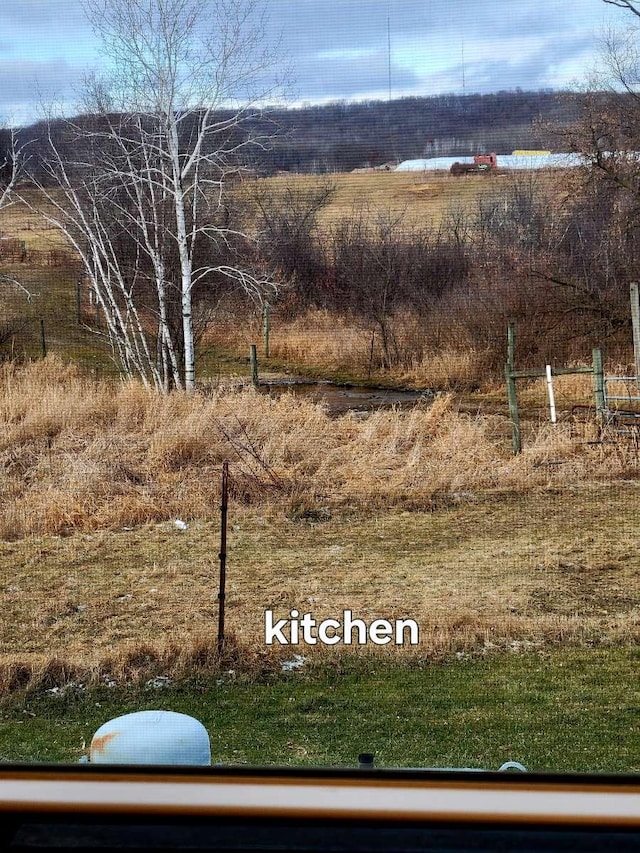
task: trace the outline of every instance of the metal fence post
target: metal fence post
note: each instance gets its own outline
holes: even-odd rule
[[[258,365],[257,352],[257,348],[255,344],[250,344],[250,356],[251,378],[252,384],[254,388],[258,388],[259,384]]]
[[[265,358],[269,358],[269,346],[270,324],[270,305],[268,301],[264,303],[263,312],[263,350]]]
[[[228,495],[229,467],[229,462],[224,460],[222,470],[221,499],[221,529],[219,559],[219,568],[218,619],[217,649],[220,657],[223,653],[225,637],[225,612],[226,588],[227,531]]]
[[[606,402],[605,397],[605,389],[603,363],[602,349],[597,347],[592,350],[594,385],[595,406],[597,419],[601,422],[604,418]]]
[[[505,365],[505,373],[509,411],[512,428],[512,443],[514,455],[521,452],[521,436],[518,407],[516,387],[515,380],[513,375],[515,363],[515,323],[508,323],[508,330],[507,355],[507,361]]]

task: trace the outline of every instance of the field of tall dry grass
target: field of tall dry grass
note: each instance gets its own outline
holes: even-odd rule
[[[322,176],[288,173],[247,183],[240,196],[250,206],[257,190],[276,199],[289,191],[302,192],[315,189],[319,186],[331,185],[334,190],[330,203],[321,210],[319,221],[322,229],[327,229],[343,218],[352,215],[354,211],[366,207],[372,214],[383,213],[394,217],[402,217],[407,226],[423,226],[427,222],[437,228],[449,215],[453,206],[457,213],[474,210],[479,200],[501,191],[515,182],[513,176],[502,175],[491,178],[485,175],[467,175],[463,179],[439,172],[395,172],[368,171],[357,173],[334,173]],[[550,169],[536,174],[536,184],[553,193],[560,193],[562,185],[558,175]]]
[[[193,395],[157,396],[136,383],[96,380],[54,358],[22,365],[4,364],[0,370],[0,609],[0,688],[54,684],[62,680],[189,673],[221,665],[215,651],[215,602],[221,465],[229,459],[231,470],[228,623],[231,639],[223,666],[258,668],[277,662],[278,652],[267,654],[262,638],[264,609],[307,608],[323,619],[348,607],[363,618],[413,616],[421,625],[420,657],[567,642],[607,642],[640,639],[640,596],[637,592],[638,447],[632,442],[601,442],[594,425],[529,423],[524,453],[512,456],[506,415],[468,415],[456,411],[454,398],[444,395],[410,409],[331,417],[324,407],[289,395],[270,396],[230,383]],[[175,528],[175,519],[186,521],[186,532]]]
[[[435,315],[428,326],[415,314],[401,312],[389,320],[389,327],[399,352],[398,364],[390,368],[381,368],[382,352],[379,329],[346,312],[340,313],[325,309],[312,308],[293,317],[284,316],[277,310],[271,312],[270,359],[263,364],[267,370],[283,365],[303,375],[334,377],[387,386],[409,386],[422,389],[459,391],[491,387],[496,383],[490,378],[487,368],[490,353],[474,347],[443,314],[440,324],[448,330],[434,339],[434,328],[439,324]],[[251,343],[257,343],[261,359],[262,317],[256,314],[241,324],[236,317],[227,319],[223,317],[205,333],[202,347],[247,354]]]
[[[410,507],[428,510],[437,501],[460,491],[492,490],[522,492],[551,485],[557,488],[598,479],[618,478],[636,473],[638,460],[634,445],[599,444],[594,424],[534,424],[522,455],[512,457],[506,416],[476,417],[453,412],[451,396],[443,395],[408,410],[380,410],[363,419],[355,414],[333,419],[322,406],[290,395],[269,396],[238,385],[222,384],[204,394],[158,396],[136,383],[93,379],[53,358],[20,366],[7,362],[0,370],[0,457],[2,464],[0,538],[11,539],[27,535],[110,529],[176,518],[209,520],[216,517],[218,482],[222,462],[229,459],[233,473],[233,497],[239,504],[268,507],[290,512],[301,506],[329,505],[337,508]]]

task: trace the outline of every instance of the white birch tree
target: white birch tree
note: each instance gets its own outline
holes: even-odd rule
[[[112,69],[103,79],[89,79],[83,98],[86,115],[66,125],[69,143],[62,152],[50,133],[48,152],[36,181],[47,203],[42,213],[64,232],[81,257],[84,269],[105,317],[109,338],[122,368],[163,390],[173,387],[195,389],[193,288],[222,276],[258,299],[271,284],[256,271],[219,257],[240,234],[220,220],[231,175],[238,170],[243,151],[251,146],[265,146],[269,140],[247,130],[247,120],[257,118],[260,105],[270,93],[261,83],[273,60],[263,38],[263,22],[257,0],[85,0],[85,8]],[[181,333],[178,337],[168,318],[168,294],[177,287],[180,298]],[[148,339],[149,305],[141,297],[153,286],[157,346],[153,348]],[[118,236],[126,234],[134,256],[125,258],[117,251]],[[177,282],[170,258],[178,258]]]
[[[26,159],[26,145],[19,143],[16,130],[12,127],[4,131],[6,135],[6,141],[0,153],[0,210],[14,204],[16,199],[15,188],[23,173]],[[0,283],[10,285],[19,289],[26,295],[27,299],[31,299],[31,293],[13,276],[0,273]]]
[[[7,143],[3,151],[0,151],[0,210],[13,202],[12,192],[16,185],[24,163],[24,147],[18,144],[15,131],[12,127],[8,132]]]

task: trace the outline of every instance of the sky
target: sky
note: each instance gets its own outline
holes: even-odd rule
[[[599,45],[605,27],[630,25],[632,15],[598,0],[363,0],[266,0],[269,38],[280,40],[279,55],[288,68],[291,82],[288,95],[290,106],[338,101],[370,100],[449,93],[483,93],[517,89],[564,88],[584,83],[598,63]],[[19,125],[42,118],[44,106],[56,103],[65,112],[75,112],[85,73],[105,69],[97,40],[83,14],[81,0],[0,0],[0,121]]]

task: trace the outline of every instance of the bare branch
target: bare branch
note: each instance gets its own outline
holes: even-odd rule
[[[19,145],[15,131],[12,127],[10,131],[10,136],[8,148],[0,160],[0,209],[8,206],[13,203],[12,197],[12,193],[24,168],[25,160],[25,153],[26,145]]]
[[[27,296],[27,301],[31,301],[32,293],[20,283],[17,279],[12,276],[8,275],[0,274],[0,283],[9,284],[17,288],[23,292]]]
[[[637,8],[635,0],[602,0],[607,4],[616,6],[627,10],[631,12],[636,16],[640,17],[640,9]]]

